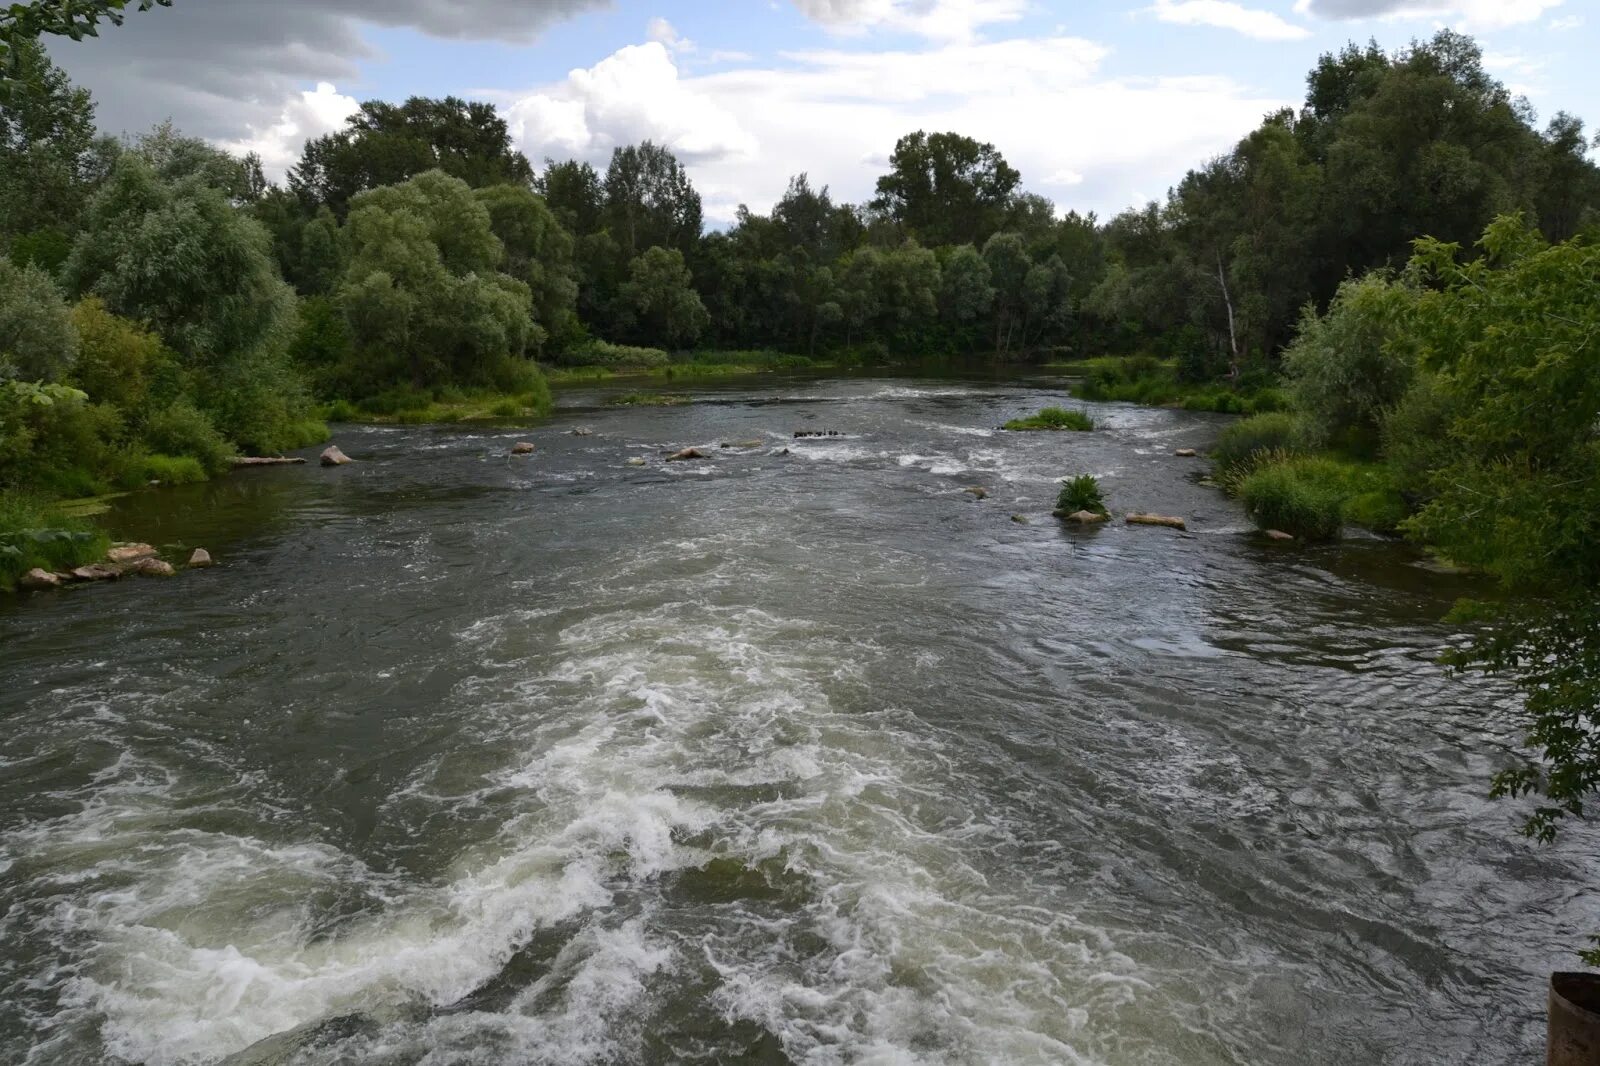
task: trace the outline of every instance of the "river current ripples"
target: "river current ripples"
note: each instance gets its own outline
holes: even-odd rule
[[[1518,808],[1485,799],[1489,777],[1517,747],[1506,691],[1435,664],[1451,633],[1438,620],[1471,582],[1428,572],[1403,547],[1368,539],[1318,549],[1266,544],[1175,448],[1208,446],[1225,419],[1176,411],[1093,404],[1095,433],[1002,434],[994,426],[1064,397],[1040,382],[770,380],[700,389],[681,407],[611,408],[607,389],[566,392],[558,418],[533,429],[339,428],[351,467],[244,470],[216,483],[130,496],[109,517],[124,537],[211,548],[218,568],[0,603],[0,1061],[128,1066],[549,1063],[1082,1064],[1149,1066],[1527,1062],[1543,1046],[1543,983],[1594,927],[1595,834],[1578,829],[1550,848],[1517,837]],[[1059,477],[1097,474],[1113,508],[1188,515],[1191,533],[1120,526],[1070,531],[1049,517]],[[667,464],[662,453],[693,445],[710,459]],[[519,438],[538,445],[531,458],[506,457]]]

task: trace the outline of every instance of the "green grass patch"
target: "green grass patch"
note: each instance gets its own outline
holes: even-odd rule
[[[49,571],[67,570],[103,558],[111,543],[103,530],[80,518],[71,518],[35,497],[14,493],[0,493],[0,589],[13,590],[18,579],[29,570],[37,567]]]
[[[173,456],[158,454],[144,456],[142,468],[143,481],[154,481],[169,485],[198,483],[207,480],[208,472],[200,460],[191,456]]]
[[[786,371],[814,371],[834,368],[836,363],[766,350],[712,350],[689,353],[663,363],[596,365],[559,365],[545,368],[545,374],[552,385],[580,385],[623,379],[695,380]]]
[[[1177,360],[1163,360],[1150,356],[1100,357],[1073,363],[1047,364],[1052,369],[1083,376],[1083,381],[1073,388],[1074,396],[1096,402],[1125,402],[1154,406],[1180,406],[1188,410],[1249,415],[1288,408],[1288,397],[1282,390],[1271,387],[1236,388],[1225,382],[1196,383],[1179,380]]]
[[[524,421],[542,418],[550,412],[551,404],[545,389],[510,394],[492,389],[472,390],[445,389],[434,392],[410,389],[392,389],[355,403],[341,399],[324,407],[321,413],[328,421],[368,424],[414,425],[484,421]],[[320,423],[323,435],[310,443],[327,439],[326,426]]]
[[[1299,435],[1299,423],[1293,415],[1282,412],[1254,416],[1235,423],[1224,430],[1210,452],[1218,479],[1226,485],[1229,481],[1243,479],[1265,457],[1282,458],[1294,453]]]
[[[1056,516],[1066,516],[1082,511],[1103,515],[1108,514],[1099,480],[1091,475],[1080,475],[1065,482],[1057,500],[1055,511]]]
[[[1278,457],[1261,460],[1237,482],[1237,492],[1252,520],[1262,529],[1278,529],[1306,540],[1336,539],[1345,525],[1356,525],[1386,534],[1396,534],[1410,511],[1394,483],[1393,473],[1385,464],[1357,461],[1328,454],[1306,455],[1270,453]]]
[[[1091,431],[1096,427],[1092,417],[1082,410],[1047,407],[1035,415],[1021,419],[1014,419],[1005,423],[1002,428],[1008,431]]]

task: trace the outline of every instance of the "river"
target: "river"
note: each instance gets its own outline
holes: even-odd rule
[[[1267,544],[1175,448],[1207,446],[1224,418],[1093,403],[1095,433],[1002,434],[995,425],[1063,398],[1048,382],[775,378],[698,388],[683,406],[615,408],[607,388],[563,392],[557,418],[536,428],[338,427],[351,467],[245,470],[210,484],[130,495],[106,519],[121,536],[212,551],[217,569],[16,598],[0,609],[0,1061],[33,1064],[906,1063],[1218,1064],[1525,1063],[1541,1052],[1544,982],[1600,924],[1587,903],[1599,837],[1583,829],[1546,848],[1517,837],[1518,807],[1486,799],[1489,776],[1516,747],[1503,688],[1435,665],[1451,633],[1438,619],[1473,584],[1421,568],[1407,548],[1367,538],[1319,548]],[[1113,508],[1189,515],[1191,533],[1120,525],[1071,531],[1049,517],[1058,477],[1097,474]],[[692,444],[711,459],[667,464],[662,453]]]

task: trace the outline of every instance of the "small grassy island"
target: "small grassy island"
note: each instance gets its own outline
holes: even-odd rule
[[[1050,431],[1092,431],[1096,424],[1092,417],[1082,410],[1047,407],[1031,417],[1010,420],[1003,425],[1002,429],[1015,432]]]

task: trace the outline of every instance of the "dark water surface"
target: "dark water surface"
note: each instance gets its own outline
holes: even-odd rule
[[[123,536],[212,550],[218,569],[39,596],[0,604],[0,1061],[36,1064],[909,1063],[1287,1064],[1530,1062],[1542,1046],[1543,983],[1596,921],[1581,892],[1597,875],[1592,832],[1540,849],[1515,837],[1516,808],[1484,799],[1488,777],[1513,746],[1494,686],[1447,678],[1433,661],[1449,634],[1436,620],[1469,585],[1416,568],[1403,548],[1369,540],[1311,549],[1266,545],[1173,448],[1208,444],[1222,420],[1175,411],[1096,405],[1097,433],[1004,435],[991,427],[1060,397],[1022,384],[863,380],[723,385],[678,408],[604,409],[602,391],[567,393],[561,417],[536,429],[342,428],[336,439],[357,465],[243,471],[214,484],[128,497],[110,519]],[[1161,529],[1066,530],[1047,516],[1061,475],[1098,474],[1114,507],[1190,515],[1192,537]],[[710,445],[710,462],[662,464],[663,449]],[[794,442],[794,429],[840,429],[845,437]],[[516,438],[539,444],[531,459],[505,457]]]

